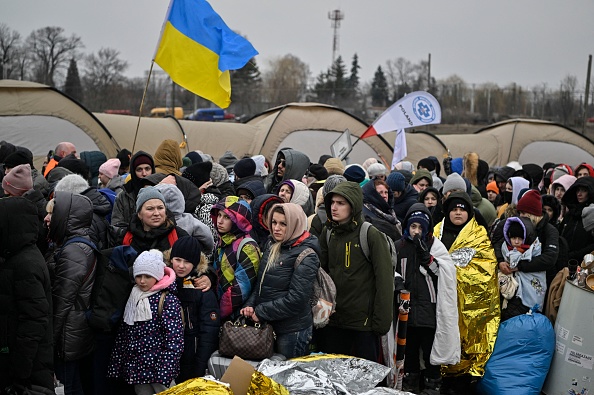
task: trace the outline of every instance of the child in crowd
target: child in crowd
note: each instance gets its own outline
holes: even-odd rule
[[[216,225],[219,238],[213,259],[213,266],[217,273],[218,283],[211,285],[217,288],[217,295],[219,300],[221,320],[232,319],[239,316],[239,311],[251,293],[255,285],[261,254],[257,242],[249,237],[252,228],[251,221],[252,215],[250,205],[236,196],[229,196],[222,199],[212,207],[211,212],[212,221]]]
[[[193,280],[198,277],[206,274],[208,267],[208,261],[205,255],[201,252],[200,244],[194,237],[186,236],[178,239],[174,244],[171,251],[171,264],[176,276],[176,282],[184,320],[184,349],[181,358],[180,372],[176,379],[177,384],[192,378],[204,376],[210,355],[217,350],[220,325],[219,307],[216,296],[212,288],[204,292],[194,287]]]
[[[172,268],[165,267],[162,253],[157,250],[149,250],[140,254],[134,263],[133,272],[136,285],[133,288],[125,308],[123,322],[120,327],[112,354],[108,373],[109,377],[124,379],[129,384],[133,384],[137,395],[151,395],[166,390],[178,374],[180,359],[184,348],[183,337],[183,328],[180,303],[176,295],[175,273]]]
[[[502,322],[517,315],[525,314],[528,310],[537,304],[542,312],[547,287],[546,278],[546,271],[524,272],[518,270],[518,263],[522,260],[531,261],[533,257],[540,255],[542,248],[532,223],[528,218],[518,217],[509,217],[504,226],[504,241],[501,246],[503,257],[513,271],[512,275],[507,275],[500,272],[499,277],[500,290],[504,299],[502,306],[501,318]]]
[[[408,317],[408,327],[404,371],[403,390],[412,392],[427,395],[439,395],[441,386],[440,363],[451,364],[459,361],[460,347],[458,324],[456,282],[456,268],[447,250],[441,241],[433,235],[433,222],[428,208],[422,203],[414,203],[405,217],[405,226],[402,238],[396,245],[398,256],[396,270],[402,277],[396,277],[396,290],[406,289],[410,291],[410,309]],[[420,381],[420,355],[421,351],[425,367],[423,384]],[[433,349],[439,350],[440,357],[436,358],[432,355]]]

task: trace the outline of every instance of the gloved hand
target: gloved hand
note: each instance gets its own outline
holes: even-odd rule
[[[424,241],[418,236],[413,237],[413,243],[415,244],[418,258],[421,265],[427,268],[431,262],[431,255],[428,247]]]
[[[395,276],[395,295],[399,295],[401,290],[407,289],[405,287],[405,286],[403,278],[401,276],[397,276],[396,278]]]

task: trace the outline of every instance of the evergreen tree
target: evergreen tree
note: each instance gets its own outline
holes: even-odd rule
[[[371,87],[371,96],[372,106],[381,107],[386,107],[389,101],[389,96],[387,80],[381,66],[378,66],[373,79]]]
[[[73,99],[81,103],[82,103],[84,97],[83,90],[80,78],[76,61],[72,58],[69,65],[65,82],[64,89],[64,93]]]
[[[260,97],[261,93],[261,86],[262,80],[260,71],[255,58],[252,58],[245,66],[237,70],[231,71],[231,98],[232,104],[230,109],[240,115],[249,115],[261,110],[253,107]]]
[[[346,77],[346,67],[343,60],[340,55],[335,61],[332,68],[332,78],[334,97],[334,104],[340,107],[344,107],[348,100],[349,96],[348,88],[347,87],[348,81]]]
[[[331,69],[325,72],[321,72],[317,77],[313,90],[317,96],[316,100],[321,103],[329,104],[333,104],[333,92],[331,78]]]
[[[350,92],[350,96],[357,96],[359,93],[359,75],[358,75],[360,67],[358,60],[358,55],[354,54],[351,65],[350,74],[347,83],[347,87]]]

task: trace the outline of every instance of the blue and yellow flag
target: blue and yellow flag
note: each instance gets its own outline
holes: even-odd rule
[[[249,41],[232,31],[206,0],[171,0],[168,11],[154,59],[157,64],[180,86],[214,103],[222,108],[226,108],[230,105],[231,88],[229,70],[241,69],[251,58],[258,54]]]

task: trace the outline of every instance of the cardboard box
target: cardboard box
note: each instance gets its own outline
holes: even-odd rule
[[[220,380],[223,382],[229,383],[234,394],[235,395],[246,395],[250,384],[252,375],[255,370],[253,366],[237,356],[235,356]]]

